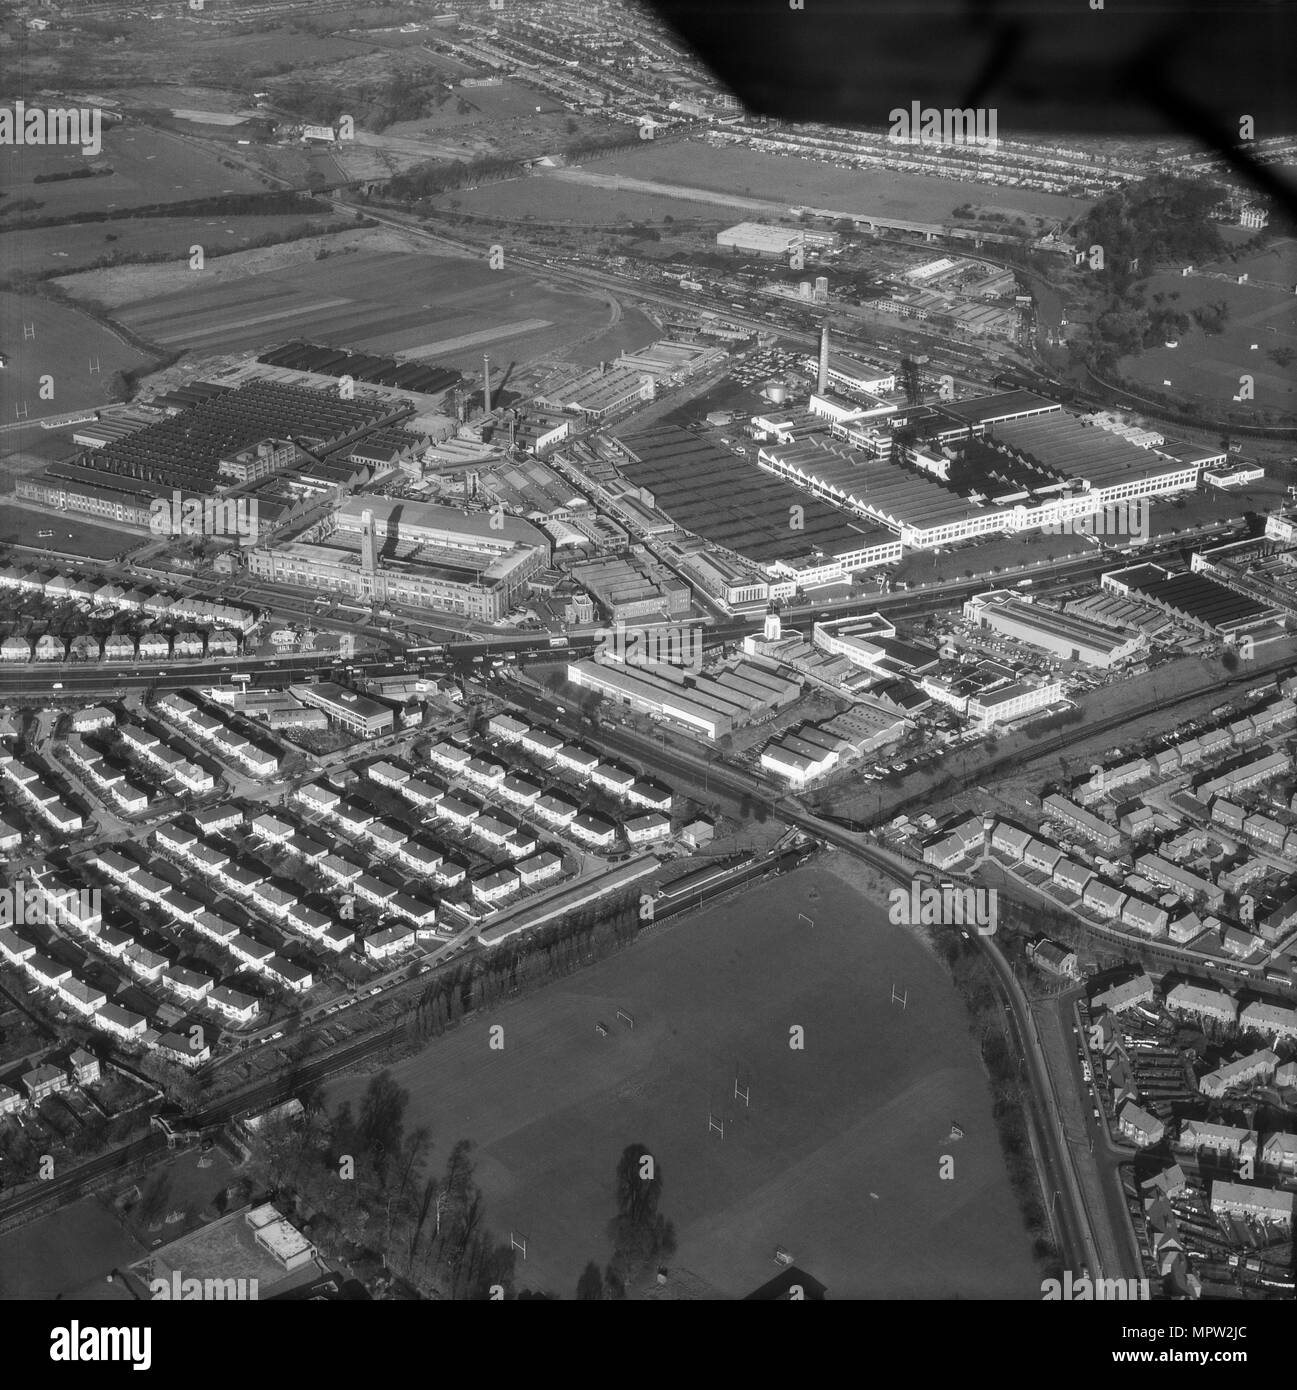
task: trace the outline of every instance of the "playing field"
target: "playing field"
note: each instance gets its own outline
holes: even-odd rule
[[[88,160],[78,147],[6,147],[0,162],[0,179],[9,194],[0,207],[31,198],[42,205],[19,214],[31,218],[112,211],[118,209],[177,202],[198,197],[264,191],[265,185],[241,170],[224,167],[217,156],[173,136],[143,126],[102,124],[102,153]],[[112,175],[34,184],[35,175],[81,168],[88,164],[112,167]]]
[[[0,292],[0,349],[8,360],[0,375],[0,423],[9,424],[23,418],[36,420],[110,402],[113,374],[146,363],[149,359],[84,313],[40,297]],[[51,398],[42,399],[44,378],[50,378]]]
[[[718,148],[693,141],[643,142],[646,148],[584,164],[585,170],[715,190],[786,203],[901,219],[937,222],[949,217],[953,208],[969,201],[983,209],[1056,218],[1072,217],[1089,205],[1089,201],[1028,189],[1000,187],[884,170],[840,169],[831,164],[732,147]]]
[[[528,1237],[518,1282],[570,1298],[586,1261],[606,1262],[616,1162],[625,1145],[642,1140],[658,1158],[664,1179],[662,1211],[676,1223],[680,1246],[674,1264],[703,1278],[725,1298],[743,1297],[775,1274],[774,1249],[782,1245],[837,1298],[1029,1298],[1039,1293],[1026,1235],[1002,1168],[986,1085],[960,1004],[937,961],[826,863],[755,888],[735,900],[651,932],[629,951],[464,1026],[391,1070],[412,1096],[406,1124],[431,1127],[439,1163],[460,1137],[475,1140],[490,1226],[506,1239],[511,1228]],[[329,1102],[357,1101],[367,1079],[355,1076],[333,1086]],[[504,1051],[488,1047],[488,1027],[504,1025]],[[736,1071],[749,1090],[750,1106],[733,1096]],[[942,1154],[954,1157],[954,1179],[938,1177]],[[905,1009],[891,1002],[893,981],[908,995]],[[619,1006],[634,1015],[633,1030],[616,1019]],[[724,1124],[724,1138],[709,1129],[709,1112]],[[949,1140],[952,1120],[964,1127],[964,1139]],[[803,1028],[804,1049],[789,1045]]]
[[[733,221],[727,208],[682,198],[671,198],[658,193],[638,192],[604,182],[586,181],[582,171],[569,169],[564,177],[537,175],[482,185],[471,191],[462,189],[437,196],[433,201],[438,208],[454,208],[465,213],[509,219],[522,219],[529,213],[541,223],[571,223],[583,226],[615,227],[622,216],[636,222],[659,224],[668,215],[678,222],[704,222],[718,230]]]
[[[193,288],[120,308],[118,317],[148,341],[210,354],[248,350],[298,337],[383,354],[410,354],[456,365],[480,364],[484,347],[500,363],[540,356],[609,322],[609,310],[599,299],[542,286],[508,268],[493,272],[485,260],[397,252],[357,253],[278,269],[246,280],[203,285],[197,273]]]
[[[1230,311],[1222,333],[1209,336],[1196,326],[1181,334],[1174,349],[1160,345],[1121,362],[1123,375],[1157,389],[1217,404],[1223,411],[1240,391],[1240,378],[1245,374],[1253,377],[1253,396],[1257,409],[1292,412],[1297,406],[1297,247],[1297,242],[1279,242],[1268,251],[1240,258],[1238,262],[1196,268],[1196,274],[1186,277],[1174,271],[1156,275],[1147,282],[1148,299],[1159,293],[1177,297],[1173,306],[1186,314],[1199,307],[1224,301]],[[1248,275],[1247,283],[1237,283],[1241,274]]]
[[[0,517],[0,542],[21,546],[47,554],[83,556],[90,559],[108,559],[135,547],[145,538],[142,533],[132,534],[125,530],[95,525],[77,518],[71,513],[42,512],[36,508],[5,506]],[[51,537],[40,537],[41,530],[51,530]],[[24,558],[30,562],[37,557],[28,553]]]
[[[97,1275],[101,1279],[115,1267],[124,1267],[142,1254],[139,1244],[131,1238],[98,1197],[82,1200],[40,1220],[0,1236],[0,1301],[27,1300],[47,1301],[69,1293]]]

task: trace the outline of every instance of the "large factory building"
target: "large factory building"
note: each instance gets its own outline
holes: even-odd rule
[[[1001,590],[974,596],[965,602],[964,615],[970,622],[1047,652],[1062,660],[1078,661],[1100,669],[1110,669],[1145,652],[1149,641],[1142,633],[1114,630],[1072,615],[1045,609]]]
[[[469,513],[437,505],[362,496],[346,499],[334,515],[331,531],[316,543],[298,542],[254,549],[248,553],[248,570],[261,578],[338,593],[367,602],[434,608],[490,622],[505,616],[529,591],[529,579],[549,563],[550,545],[542,532],[526,520],[500,513]]]

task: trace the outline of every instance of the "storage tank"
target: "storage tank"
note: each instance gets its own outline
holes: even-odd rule
[[[762,392],[766,399],[775,404],[783,404],[788,398],[788,387],[784,382],[772,381],[767,383]]]

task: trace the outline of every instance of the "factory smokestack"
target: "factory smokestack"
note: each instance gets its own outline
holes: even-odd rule
[[[361,571],[367,574],[375,574],[378,568],[377,555],[378,550],[374,512],[366,507],[361,516],[362,529],[361,550]]]
[[[821,330],[819,361],[817,381],[817,394],[824,395],[828,385],[829,344],[829,329],[826,323]]]
[[[492,393],[489,354],[484,353],[483,360],[484,383],[483,388],[484,412],[487,416],[491,413],[492,405]]]

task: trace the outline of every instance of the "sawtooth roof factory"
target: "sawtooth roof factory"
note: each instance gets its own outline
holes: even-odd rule
[[[1217,457],[1202,450],[1163,451],[1133,444],[1125,437],[1067,414],[1059,405],[1024,390],[950,404],[922,407],[896,422],[915,425],[920,442],[902,449],[903,461],[889,462],[839,439],[818,435],[762,447],[756,456],[759,465],[813,495],[881,525],[899,536],[905,548],[928,549],[999,532],[1019,532],[1057,524],[1137,498],[1173,495],[1196,486],[1201,468]],[[850,438],[850,430],[838,423],[832,433]],[[987,487],[980,475],[989,473],[997,486]],[[977,467],[966,466],[965,455],[972,452]]]
[[[1004,590],[997,590],[971,597],[964,605],[964,617],[976,625],[994,630],[1004,636],[1051,653],[1062,660],[1077,661],[1101,669],[1110,669],[1147,652],[1148,640],[1142,633],[1117,631],[1072,615],[1047,609]]]
[[[1271,621],[1276,616],[1275,609],[1247,596],[1235,592],[1206,575],[1192,572],[1176,574],[1157,564],[1143,564],[1105,573],[1102,579],[1103,589],[1151,605],[1165,613],[1178,623],[1215,635],[1232,636]]]
[[[894,536],[875,524],[862,524],[837,507],[809,497],[766,472],[737,463],[735,455],[680,427],[665,424],[618,438],[628,457],[621,471],[638,486],[649,489],[655,504],[684,527],[717,546],[769,568],[771,573],[797,574],[801,560],[843,574],[900,559],[901,549]],[[791,529],[789,522],[790,508],[799,507],[800,529]]]
[[[237,387],[197,381],[157,397],[138,409],[127,432],[111,430],[101,443],[17,481],[15,491],[23,499],[149,530],[152,503],[179,490],[185,497],[205,497],[255,482],[260,525],[264,533],[307,512],[316,500],[339,496],[345,488],[373,472],[346,460],[350,445],[411,417],[414,408],[408,401],[361,389],[350,399],[339,398],[337,392],[264,380],[250,380]]]
[[[747,662],[711,677],[659,662],[651,668],[633,669],[592,660],[569,663],[567,679],[580,688],[591,690],[610,700],[712,741],[795,701],[802,694],[800,685]]]

